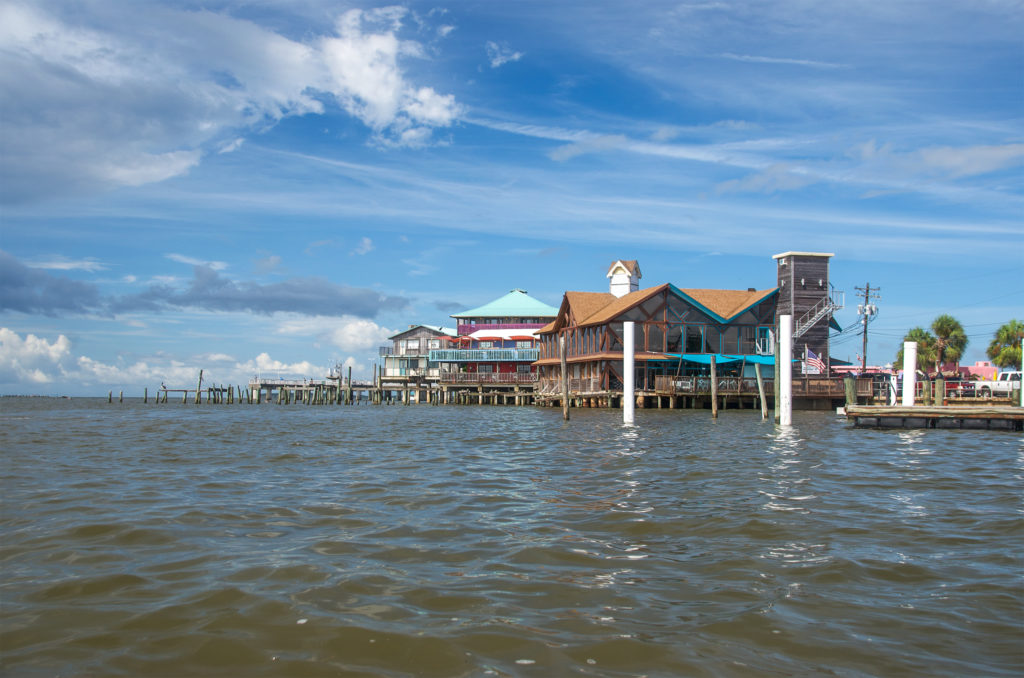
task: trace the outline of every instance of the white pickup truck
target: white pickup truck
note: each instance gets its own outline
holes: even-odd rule
[[[975,383],[975,391],[981,397],[1001,396],[1006,397],[1011,395],[1013,390],[1021,388],[1022,382],[1022,371],[1008,371],[998,374],[995,380],[991,381],[979,381]]]

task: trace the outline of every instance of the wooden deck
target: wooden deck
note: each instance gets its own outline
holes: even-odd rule
[[[925,428],[1024,431],[1024,408],[1011,406],[968,406],[946,405],[942,406],[848,406],[845,410],[847,418],[857,427],[870,428]]]

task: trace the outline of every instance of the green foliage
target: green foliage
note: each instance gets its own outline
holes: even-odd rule
[[[958,364],[963,355],[968,343],[968,339],[960,322],[952,316],[947,314],[942,314],[933,321],[931,329],[935,336],[935,354],[934,358],[936,371],[940,370],[942,363],[953,362]]]
[[[913,327],[905,336],[902,342],[917,342],[917,369],[926,372],[935,363],[936,349],[936,338],[927,330],[921,327]],[[894,365],[898,369],[902,368],[904,360],[904,354],[903,343],[901,342]]]
[[[1024,323],[1014,319],[998,328],[987,350],[987,354],[994,364],[1001,368],[1021,368],[1021,343],[1024,338]]]

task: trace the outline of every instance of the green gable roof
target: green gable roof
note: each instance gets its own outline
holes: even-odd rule
[[[524,290],[515,289],[505,295],[480,307],[451,315],[452,318],[524,317],[551,318],[557,316],[558,312],[557,308],[544,303],[529,296]]]

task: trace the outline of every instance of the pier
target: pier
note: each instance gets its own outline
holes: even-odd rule
[[[844,408],[847,418],[852,421],[855,427],[866,428],[912,428],[998,430],[1019,431],[1024,430],[1024,408],[1011,406],[987,406],[953,405],[931,406],[863,406],[855,405]]]

